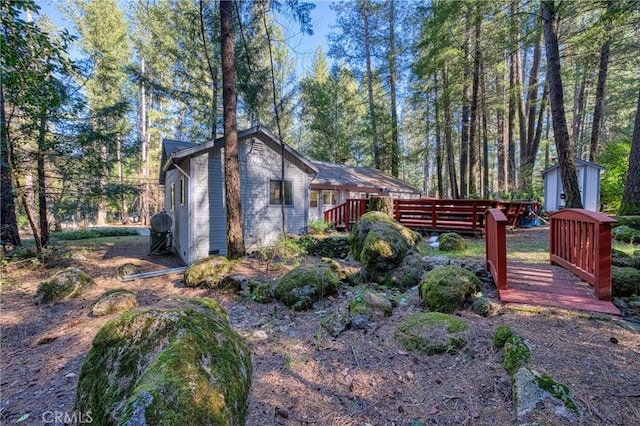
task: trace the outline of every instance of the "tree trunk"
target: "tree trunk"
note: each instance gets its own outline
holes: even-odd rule
[[[589,153],[589,161],[595,162],[597,158],[599,150],[599,137],[601,129],[603,114],[604,100],[609,58],[609,52],[610,42],[608,41],[602,46],[600,54],[600,62],[593,117],[593,121]]]
[[[469,67],[471,52],[470,54],[471,34],[471,20],[468,12],[465,19],[464,63],[463,68],[462,86],[461,139],[459,164],[460,172],[460,194],[462,198],[466,197],[469,191],[467,187],[468,179],[469,151],[469,140],[470,126],[470,118],[469,101],[470,97],[468,84],[470,73]]]
[[[574,88],[573,109],[571,131],[571,139],[574,147],[581,147],[581,124],[584,113],[586,100],[585,98],[586,78],[587,80],[586,72],[582,71],[582,78],[576,81]],[[578,74],[578,70],[576,70],[576,74]]]
[[[199,11],[200,29],[201,39],[203,43],[203,49],[207,65],[212,88],[211,103],[211,108],[212,108],[210,120],[210,128],[211,132],[210,134],[211,140],[215,140],[217,129],[217,97],[218,89],[217,70],[212,65],[207,44],[204,20],[204,8],[203,1],[199,0]]]
[[[561,75],[560,58],[557,34],[557,22],[555,16],[556,12],[553,0],[543,0],[542,5],[545,42],[547,61],[547,79],[549,86],[549,98],[553,122],[554,134],[562,183],[564,188],[566,208],[583,208],[574,161],[573,145],[570,139],[567,126],[563,100],[563,89]]]
[[[47,202],[47,189],[45,173],[45,144],[47,115],[45,110],[41,112],[38,137],[37,158],[37,185],[38,207],[38,215],[40,232],[39,235],[41,247],[44,247],[49,243],[49,228]],[[38,237],[38,235],[34,235],[34,239]]]
[[[398,177],[400,164],[400,147],[398,137],[397,99],[396,90],[396,60],[395,37],[395,33],[394,0],[390,0],[389,37],[389,60],[390,82],[391,112],[392,140],[391,173],[394,177]]]
[[[516,98],[516,75],[517,71],[515,57],[515,53],[512,53],[510,60],[509,83],[508,121],[507,161],[507,176],[506,191],[511,192],[512,196],[516,188],[515,156],[516,146],[515,138],[516,138]]]
[[[506,160],[505,127],[504,104],[504,94],[503,75],[496,75],[496,93],[498,100],[496,108],[497,134],[497,160],[498,164],[497,177],[498,182],[497,191],[499,193],[504,193],[508,192],[506,173]]]
[[[139,199],[139,215],[141,223],[146,226],[150,223],[150,213],[149,209],[150,191],[150,186],[148,181],[149,175],[149,153],[150,143],[148,135],[147,104],[146,86],[145,61],[142,57],[141,62],[140,113],[140,126],[141,148],[141,159],[143,183],[143,187]]]
[[[245,254],[242,215],[238,156],[238,143],[236,121],[235,61],[234,54],[233,23],[233,2],[229,0],[221,0],[220,5],[221,33],[222,70],[223,90],[223,117],[225,145],[224,150],[225,191],[227,214],[227,258],[236,259]]]
[[[437,72],[434,72],[434,92],[435,120],[436,154],[437,189],[439,198],[445,198],[443,171],[443,155],[441,131],[440,118],[440,100],[438,96],[438,85]]]
[[[454,149],[452,135],[453,128],[452,115],[452,107],[450,98],[447,92],[448,86],[448,63],[445,61],[442,72],[444,111],[444,118],[445,148],[447,152],[447,158],[448,172],[452,198],[456,199],[460,198],[458,190],[457,179],[456,175]]]
[[[629,158],[629,166],[619,215],[640,215],[640,93],[639,93],[635,120],[633,136]]]
[[[469,142],[469,176],[468,193],[474,196],[478,194],[478,188],[477,184],[478,180],[478,129],[478,96],[480,80],[481,58],[480,38],[481,32],[481,20],[479,14],[476,14],[475,21],[475,35],[474,39],[475,47],[472,92],[471,105],[471,112]]]
[[[366,70],[368,97],[370,121],[371,128],[372,146],[374,161],[374,168],[381,170],[382,168],[382,162],[377,131],[377,123],[375,115],[375,109],[373,87],[373,74],[371,56],[371,52],[369,26],[369,0],[363,0],[361,4],[363,16],[365,54],[366,64]]]
[[[0,185],[0,239],[3,244],[3,249],[16,247],[22,245],[18,231],[15,207],[15,195],[13,189],[12,174],[9,158],[8,132],[5,111],[5,104],[2,80],[0,82]]]
[[[386,214],[393,218],[394,218],[394,202],[392,197],[388,196],[371,196],[368,201],[368,211],[378,211]]]

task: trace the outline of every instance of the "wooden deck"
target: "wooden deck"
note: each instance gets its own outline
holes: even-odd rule
[[[499,296],[503,303],[517,303],[556,307],[564,309],[588,311],[616,315],[622,315],[617,307],[609,301],[598,300],[595,296],[593,287],[568,271],[558,266],[547,264],[537,264],[509,261],[507,271],[507,289],[499,289]]]

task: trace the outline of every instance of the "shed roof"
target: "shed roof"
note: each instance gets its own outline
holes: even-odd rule
[[[313,160],[310,161],[318,168],[318,174],[311,183],[310,187],[316,189],[340,189],[352,191],[373,192],[377,192],[381,193],[388,192],[422,194],[421,190],[401,180],[376,169],[368,167],[353,166]]]
[[[580,159],[581,158],[574,158],[574,163],[578,165],[582,165],[588,167],[597,168],[600,170],[606,169],[602,166],[595,163]],[[558,164],[556,164],[540,172],[543,176],[552,170],[559,168],[561,166]]]

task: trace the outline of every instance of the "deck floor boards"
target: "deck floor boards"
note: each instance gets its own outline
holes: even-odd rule
[[[596,299],[594,290],[590,285],[566,270],[558,266],[547,264],[538,264],[509,261],[507,268],[507,290],[500,290],[499,294],[501,301],[509,303],[518,303],[557,307],[565,309],[581,310],[616,315],[622,315],[616,306],[610,302]]]

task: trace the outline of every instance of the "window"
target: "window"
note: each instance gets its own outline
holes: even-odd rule
[[[171,183],[170,188],[170,209],[171,211],[175,211],[175,183]]]
[[[322,195],[322,199],[323,205],[335,205],[337,204],[338,196],[338,191],[332,190],[323,190]]]
[[[282,205],[281,188],[281,180],[270,180],[269,188],[269,192],[270,204],[275,205]],[[293,205],[292,196],[292,182],[284,180],[284,204],[289,206]]]
[[[319,195],[318,191],[311,191],[310,194],[310,207],[314,208],[317,207],[318,207]]]
[[[183,206],[185,205],[185,179],[183,175],[180,179],[180,205]]]

